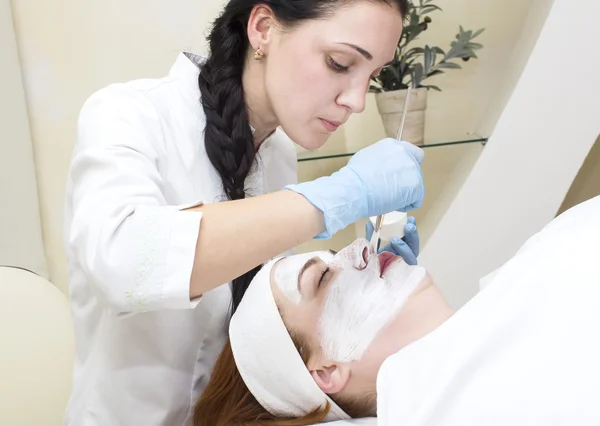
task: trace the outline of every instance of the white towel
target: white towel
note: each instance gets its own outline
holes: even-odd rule
[[[254,278],[236,312],[231,319],[229,330],[230,342],[237,367],[247,387],[262,406],[273,415],[280,417],[302,417],[329,402],[331,408],[325,422],[351,419],[348,415],[333,402],[317,385],[305,365],[290,337],[276,305],[272,292],[270,282],[271,269],[278,259],[274,259],[266,264]]]

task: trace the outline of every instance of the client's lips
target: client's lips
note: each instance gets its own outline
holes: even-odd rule
[[[389,266],[390,265],[395,261],[398,256],[396,256],[392,253],[388,252],[382,252],[378,257],[380,268],[380,273],[382,277],[384,273]]]

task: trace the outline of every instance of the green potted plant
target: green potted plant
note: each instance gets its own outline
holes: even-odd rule
[[[420,34],[428,30],[432,20],[429,15],[433,12],[443,10],[432,2],[435,0],[410,0],[406,22],[394,56],[393,62],[382,70],[380,74],[372,79],[369,91],[375,93],[376,103],[383,122],[386,133],[389,137],[395,137],[397,132],[407,91],[411,86],[411,94],[405,124],[404,139],[418,145],[424,144],[424,129],[428,90],[442,91],[437,85],[425,84],[428,78],[442,74],[447,70],[460,69],[461,65],[455,62],[459,60],[467,61],[478,56],[474,52],[482,48],[482,44],[472,41],[485,30],[465,31],[461,25],[447,52],[437,46],[411,47],[412,43],[417,40]]]

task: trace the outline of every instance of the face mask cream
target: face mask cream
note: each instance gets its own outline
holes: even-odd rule
[[[410,295],[425,277],[425,269],[419,266],[412,266],[399,259],[386,268],[385,274],[382,278],[379,258],[371,252],[367,240],[361,239],[339,252],[329,266],[340,269],[324,302],[321,319],[321,343],[326,357],[330,360],[340,362],[349,362],[360,359],[379,332],[395,318]],[[368,255],[368,263],[362,258],[366,248]]]
[[[278,263],[274,273],[274,278],[277,285],[287,298],[295,304],[299,304],[302,298],[298,288],[298,279],[299,273],[302,268],[311,258],[318,257],[326,263],[328,263],[332,261],[334,257],[330,252],[323,251],[321,252],[314,252],[287,257],[283,259]]]

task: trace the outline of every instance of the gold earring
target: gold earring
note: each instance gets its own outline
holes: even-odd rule
[[[255,61],[256,60],[262,60],[264,56],[264,53],[259,47],[255,52],[253,57]]]

